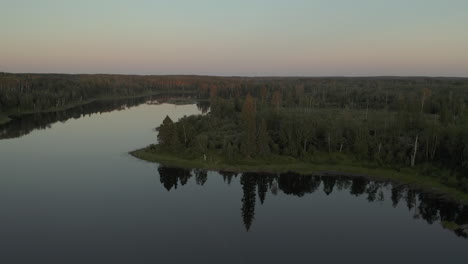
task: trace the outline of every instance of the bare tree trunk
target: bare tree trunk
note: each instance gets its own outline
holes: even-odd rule
[[[436,150],[438,143],[437,135],[435,135],[434,143],[433,146],[431,156],[431,160],[433,160],[435,156]]]
[[[366,112],[365,117],[366,122],[368,119],[368,115],[369,105],[369,101],[367,100]]]
[[[421,102],[421,113],[423,113],[424,106],[425,100],[425,96],[423,96]]]
[[[185,125],[181,126],[183,127],[184,135],[184,143],[186,146],[187,142],[187,138],[186,134]]]
[[[426,137],[426,163],[429,159],[429,137]]]
[[[411,157],[411,167],[414,167],[415,163],[416,155],[417,154],[418,142],[419,135],[417,135],[415,139],[414,147],[414,151],[412,156]]]
[[[204,149],[201,145],[197,138],[196,138],[198,145],[199,143],[200,149],[201,150],[203,151],[204,161],[206,161],[207,157],[206,158],[206,153],[202,150]]]

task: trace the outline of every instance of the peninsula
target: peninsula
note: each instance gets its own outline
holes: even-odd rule
[[[466,80],[402,79],[384,80],[336,79],[321,83],[315,80],[290,82],[288,87],[262,85],[236,90],[232,87],[223,89],[210,88],[211,107],[209,114],[185,117],[175,122],[167,117],[158,128],[157,143],[142,149],[131,152],[134,157],[177,167],[243,172],[284,172],[289,171],[305,174],[314,174],[333,171],[361,175],[383,180],[390,180],[417,186],[459,201],[468,202],[468,131],[466,109],[466,90],[462,89],[466,84]],[[456,83],[451,90],[442,88],[446,85]]]

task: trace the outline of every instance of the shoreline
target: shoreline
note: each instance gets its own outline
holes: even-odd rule
[[[12,120],[8,115],[3,115],[5,114],[0,113],[0,126],[6,124]]]
[[[170,167],[189,169],[201,169],[213,171],[221,171],[239,173],[251,172],[254,173],[286,173],[290,172],[302,175],[325,176],[335,177],[342,176],[353,178],[364,178],[369,180],[387,182],[402,186],[409,186],[414,189],[433,195],[435,198],[468,206],[468,194],[449,186],[444,185],[437,180],[427,176],[420,175],[417,171],[408,169],[403,171],[398,171],[386,168],[372,168],[341,164],[319,164],[307,163],[303,161],[293,160],[289,163],[280,163],[260,165],[250,164],[228,164],[217,161],[213,162],[194,159],[188,159],[175,156],[171,154],[152,151],[148,151],[149,147],[146,147],[129,152],[130,155],[146,162],[157,163]]]
[[[94,102],[114,100],[133,99],[141,98],[149,96],[161,95],[168,94],[174,94],[174,92],[166,91],[161,91],[159,92],[155,92],[144,94],[128,96],[112,96],[100,98],[95,98],[80,102],[68,104],[68,105],[56,108],[50,108],[45,110],[35,111],[20,111],[0,112],[0,126],[8,123],[14,119],[10,117],[20,117],[25,115],[41,113],[47,113],[58,112],[68,110],[76,107],[83,106],[90,104]],[[195,94],[195,92],[187,91],[183,94]]]

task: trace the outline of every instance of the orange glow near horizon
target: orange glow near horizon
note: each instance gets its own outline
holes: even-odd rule
[[[350,3],[343,1],[339,4],[326,1],[293,1],[288,4],[283,1],[240,1],[236,3],[222,3],[206,0],[195,3],[188,1],[138,1],[138,6],[131,1],[101,1],[97,4],[90,1],[75,2],[46,0],[40,4],[35,1],[7,1],[0,3],[0,31],[2,38],[0,53],[0,71],[12,72],[103,73],[138,74],[170,74],[311,76],[364,76],[387,75],[468,76],[468,35],[464,33],[468,25],[468,17],[463,10],[468,10],[468,1],[414,1],[410,4],[401,0],[389,2],[363,0]]]

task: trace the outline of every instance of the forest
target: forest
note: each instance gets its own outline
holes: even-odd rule
[[[173,101],[176,99],[183,99],[188,100],[184,96],[191,96],[191,94],[178,93],[174,94],[168,93],[139,97],[124,98],[108,100],[99,100],[58,111],[44,112],[37,112],[23,115],[16,117],[12,117],[12,120],[0,126],[0,139],[4,139],[21,137],[26,135],[37,129],[47,129],[51,127],[51,125],[57,122],[65,122],[70,119],[78,119],[84,116],[89,116],[95,114],[99,114],[108,112],[124,110],[149,102],[153,102],[164,103]],[[209,105],[204,109],[209,110]],[[199,107],[205,107],[201,103]]]
[[[410,168],[447,186],[468,192],[468,78],[384,77],[363,77],[359,78],[337,77],[230,77],[195,76],[80,75],[52,74],[22,74],[0,73],[0,123],[27,113],[53,112],[107,98],[131,98],[163,93],[181,93],[198,100],[203,115],[185,117],[179,120],[172,120],[168,117],[158,129],[157,143],[146,149],[147,154],[162,153],[187,160],[195,160],[208,163],[220,163],[234,166],[241,164],[284,163],[299,161],[306,163],[338,164],[350,162],[361,165],[398,171]],[[9,133],[4,128],[2,134]]]
[[[0,72],[0,118],[10,115],[61,110],[72,106],[81,105],[97,99],[134,97],[167,92],[176,92],[193,93],[196,98],[204,99],[221,97],[226,99],[244,97],[249,94],[263,102],[267,100],[277,100],[277,106],[300,108],[347,108],[352,109],[387,110],[394,111],[400,108],[400,103],[415,103],[428,114],[442,114],[444,119],[449,118],[449,114],[463,112],[464,102],[467,92],[468,82],[466,78],[381,77],[357,78],[339,78],[335,77],[323,78],[297,77],[229,77],[195,76],[116,75],[96,74],[92,75],[46,74],[17,74]],[[423,101],[419,103],[421,89],[425,89],[432,94],[426,94]]]
[[[89,103],[95,100],[103,99],[126,98],[134,97],[167,92],[182,92],[186,93],[196,90],[196,84],[199,78],[194,76],[142,76],[120,75],[78,75],[56,74],[20,74],[0,73],[0,124],[7,121],[8,116],[15,116],[27,113],[48,112],[66,109],[72,107]]]
[[[208,95],[211,103],[210,111],[203,115],[185,117],[175,122],[168,117],[158,129],[157,143],[147,149],[147,153],[164,153],[188,160],[194,160],[214,164],[232,165],[300,161],[311,164],[320,163],[337,164],[347,162],[398,171],[411,167],[419,173],[446,185],[468,193],[468,120],[467,116],[468,84],[467,79],[413,78],[334,78],[329,79],[310,79],[278,80],[259,85],[235,87],[210,87]]]

